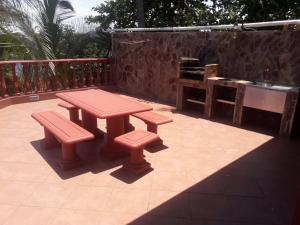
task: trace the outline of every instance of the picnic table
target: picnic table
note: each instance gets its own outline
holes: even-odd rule
[[[148,111],[153,110],[151,106],[126,98],[120,96],[112,93],[101,90],[86,90],[84,91],[80,91],[60,93],[56,94],[57,97],[62,99],[67,102],[71,103],[82,110],[82,126],[89,131],[96,135],[99,133],[99,129],[97,127],[97,118],[102,119],[106,119],[107,123],[107,139],[104,147],[101,151],[101,153],[110,158],[116,158],[124,155],[129,153],[120,148],[114,141],[115,138],[125,133],[126,129],[125,125],[128,120],[129,115],[140,112]]]

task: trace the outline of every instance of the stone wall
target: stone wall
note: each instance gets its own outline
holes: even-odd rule
[[[212,63],[216,63],[220,64],[220,72],[222,76],[255,81],[260,81],[267,80],[277,84],[296,85],[300,85],[300,31],[288,31],[284,32],[278,31],[246,31],[242,32],[163,32],[113,33],[113,46],[114,74],[116,83],[120,88],[128,93],[142,95],[173,103],[175,102],[176,96],[176,89],[177,63],[180,56],[199,58],[204,64]]]

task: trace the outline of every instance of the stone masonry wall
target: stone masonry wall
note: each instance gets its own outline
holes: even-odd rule
[[[176,98],[176,89],[177,63],[180,57],[192,57],[199,58],[203,64],[214,63],[220,64],[220,74],[226,77],[237,78],[254,81],[262,81],[267,80],[277,84],[296,85],[300,85],[300,31],[251,31],[245,32],[161,32],[113,33],[113,48],[114,70],[115,81],[120,89],[132,94],[136,94],[158,99],[167,102],[174,103]]]

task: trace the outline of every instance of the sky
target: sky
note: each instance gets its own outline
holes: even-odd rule
[[[96,15],[96,12],[92,11],[91,8],[100,4],[104,2],[104,0],[70,0],[76,12],[76,17],[81,18],[83,18],[89,15]]]

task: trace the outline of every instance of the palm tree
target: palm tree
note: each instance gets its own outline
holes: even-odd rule
[[[74,8],[69,1],[65,0],[44,0],[42,1],[37,1],[35,5],[36,5],[38,15],[37,16],[37,20],[41,29],[40,31],[44,42],[49,46],[52,51],[54,55],[57,55],[57,49],[62,33],[62,25],[61,27],[62,21],[73,17]]]
[[[22,41],[31,52],[34,58],[39,59],[48,59],[54,58],[57,53],[57,48],[61,35],[61,22],[73,16],[74,9],[69,1],[65,0],[0,0],[0,13],[1,17],[5,16],[7,19],[4,21],[0,21],[0,31],[7,34],[11,33],[3,23],[8,23],[14,27],[14,29],[18,30],[23,33],[25,37]],[[35,27],[37,24],[37,30]]]

